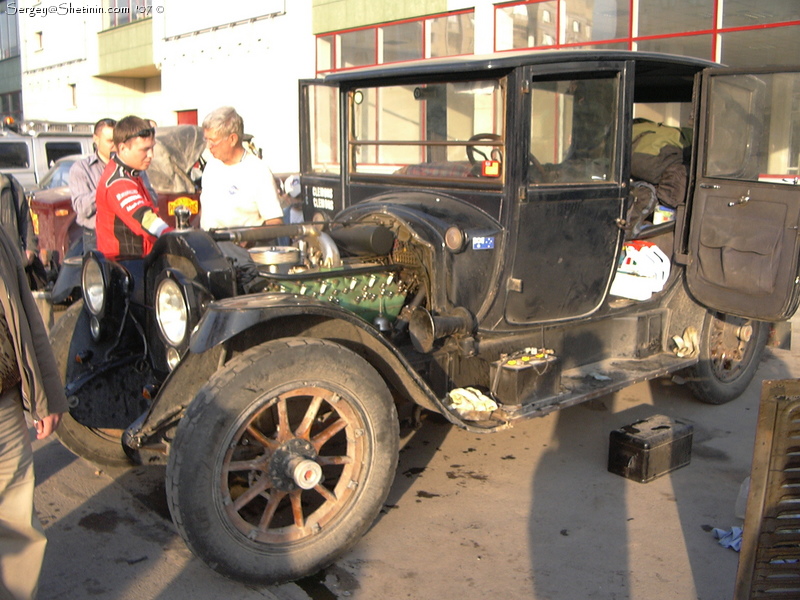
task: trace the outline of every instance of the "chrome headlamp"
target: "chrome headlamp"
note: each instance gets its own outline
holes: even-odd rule
[[[91,254],[85,258],[83,265],[81,281],[82,291],[85,305],[89,312],[94,316],[101,316],[106,303],[106,283],[102,266],[100,262],[95,255]]]
[[[189,308],[181,287],[174,279],[167,277],[160,282],[155,293],[155,305],[156,319],[161,333],[168,343],[174,346],[180,346],[185,340],[187,336]]]
[[[105,260],[100,252],[93,251],[84,256],[81,277],[82,294],[85,308],[90,313],[90,327],[92,336],[95,341],[100,341],[108,334],[117,331],[126,311],[126,307],[132,288],[132,279],[130,273],[120,264]]]
[[[153,304],[155,311],[155,319],[160,337],[164,343],[162,358],[156,361],[165,360],[169,370],[173,370],[178,364],[188,348],[190,335],[206,306],[212,299],[211,294],[201,285],[185,277],[183,273],[176,269],[166,269],[156,280]]]

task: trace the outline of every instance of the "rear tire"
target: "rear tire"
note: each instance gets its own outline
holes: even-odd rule
[[[196,396],[178,426],[167,466],[167,496],[174,523],[191,550],[211,568],[232,579],[254,584],[270,584],[302,578],[328,565],[360,539],[377,516],[393,482],[398,456],[398,421],[392,397],[382,378],[363,358],[336,343],[309,339],[287,339],[269,342],[245,352],[221,369]]]
[[[770,324],[717,313],[706,313],[700,338],[699,362],[686,371],[688,384],[695,397],[703,402],[717,405],[729,402],[739,397],[745,390],[755,375],[764,352],[769,331]]]

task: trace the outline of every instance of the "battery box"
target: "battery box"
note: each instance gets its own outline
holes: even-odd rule
[[[693,432],[693,425],[661,415],[655,415],[648,418],[625,426],[610,433],[610,441],[608,463],[608,471],[635,481],[645,483],[690,463]]]
[[[558,394],[561,380],[561,362],[551,351],[534,348],[530,348],[506,357],[491,364],[490,371],[490,378],[492,382],[492,392],[501,403],[508,405],[519,405]]]

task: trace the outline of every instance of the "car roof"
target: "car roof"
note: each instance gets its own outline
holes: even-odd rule
[[[323,81],[350,87],[362,84],[376,85],[394,83],[401,83],[403,79],[423,78],[440,76],[449,79],[462,77],[471,78],[484,74],[489,77],[502,76],[513,69],[522,66],[539,66],[571,63],[576,67],[581,63],[595,63],[629,61],[634,63],[638,101],[669,100],[662,97],[666,87],[677,86],[684,91],[691,86],[694,75],[702,69],[722,65],[706,60],[684,56],[648,52],[596,49],[592,50],[514,51],[481,56],[459,56],[363,68],[329,74],[323,77]]]

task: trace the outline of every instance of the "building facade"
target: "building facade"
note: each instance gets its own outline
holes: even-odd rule
[[[236,106],[274,171],[284,172],[298,169],[297,80],[346,69],[440,57],[504,52],[523,49],[601,48],[666,52],[710,59],[736,66],[800,63],[800,0],[585,0],[407,0],[401,3],[370,0],[237,0],[215,10],[201,10],[192,0],[97,0],[80,3],[55,0],[0,0],[0,107],[2,114],[41,120],[93,122],[99,118],[138,114],[164,125],[201,122],[206,113],[223,104]]]
[[[314,28],[317,35],[317,70],[318,74],[347,69],[406,60],[422,60],[442,55],[479,54],[527,49],[546,50],[572,48],[621,49],[670,53],[712,60],[732,66],[759,66],[800,63],[800,3],[796,0],[771,0],[755,3],[750,0],[517,0],[513,2],[436,0],[392,4],[358,0],[314,0]]]
[[[297,107],[297,79],[315,76],[314,39],[311,27],[311,0],[240,0],[215,10],[198,10],[198,4],[189,0],[98,0],[96,5],[50,0],[28,6],[9,0],[2,0],[8,15],[17,14],[20,44],[21,93],[25,119],[77,122],[93,122],[102,117],[120,118],[131,113],[154,120],[160,125],[199,124],[210,111],[222,105],[232,105],[244,116],[246,132],[252,133],[274,171],[296,171],[298,160]]]

